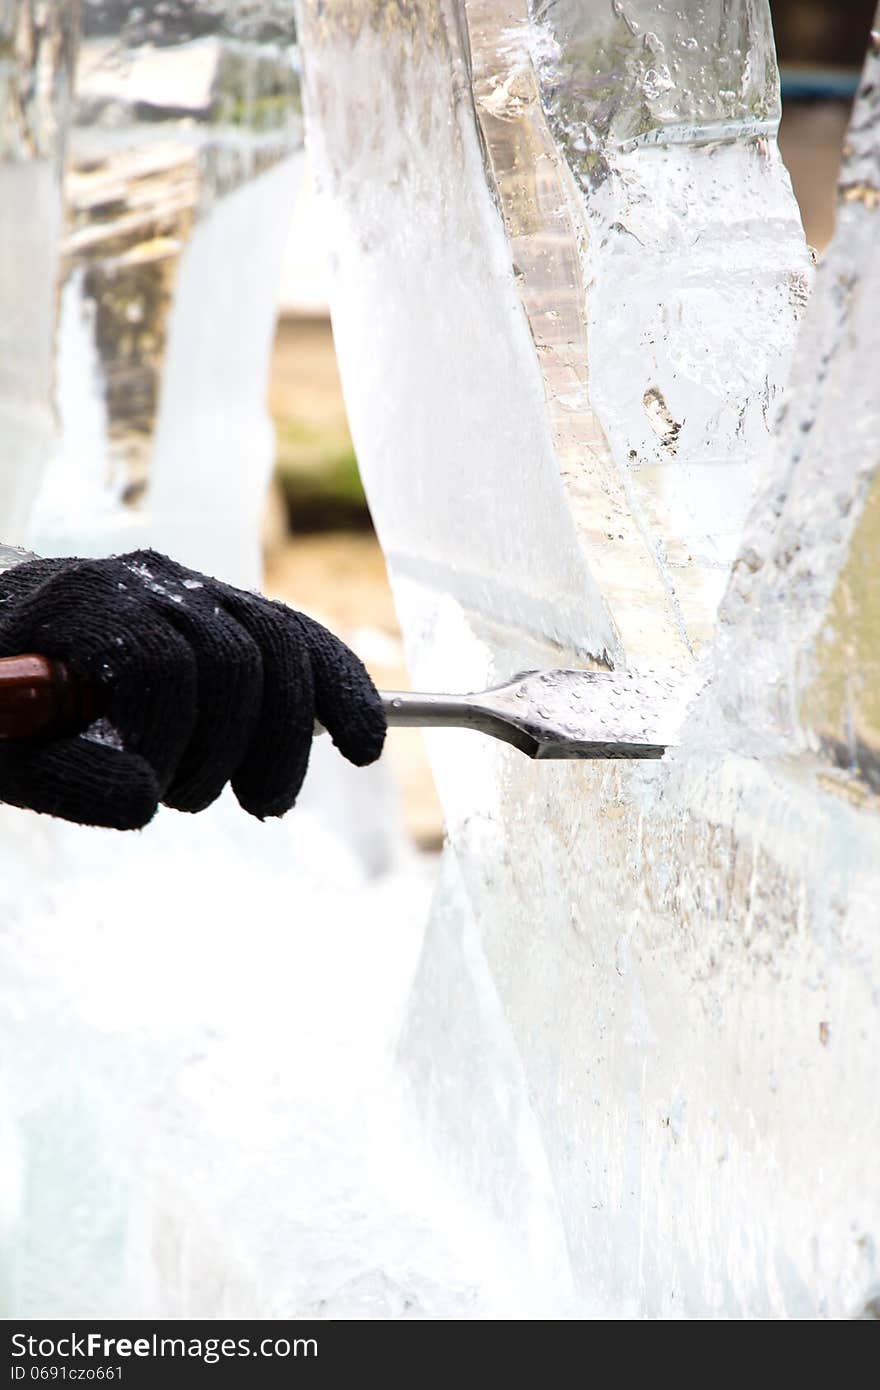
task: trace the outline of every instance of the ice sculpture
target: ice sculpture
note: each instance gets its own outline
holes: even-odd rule
[[[384,345],[410,410],[396,444],[399,410],[370,421],[368,458],[381,457],[400,494],[378,518],[388,556],[400,577],[433,564],[461,601],[598,658],[625,647],[631,660],[686,660],[708,631],[769,437],[766,422],[786,371],[793,319],[806,300],[808,261],[787,179],[767,133],[778,115],[775,79],[711,104],[712,87],[703,70],[719,28],[694,37],[670,11],[661,26],[698,109],[677,113],[667,90],[659,112],[646,99],[642,134],[619,141],[615,125],[594,132],[604,157],[578,152],[587,140],[566,114],[565,82],[555,67],[560,49],[580,51],[583,41],[540,21],[484,5],[466,6],[467,47],[456,41],[455,7],[432,6],[409,28],[352,4],[337,32],[324,14],[314,20],[324,67],[312,61],[314,140],[340,196],[334,211],[341,239],[373,238],[365,285],[352,257],[340,263],[335,319],[341,324],[342,353],[360,351],[359,366],[345,385],[352,416],[368,411],[386,377]],[[633,33],[638,6],[608,16],[607,49],[622,68],[602,79],[625,90],[650,53]],[[488,526],[499,490],[510,487],[511,460],[529,454],[532,467],[516,488],[542,528],[541,548],[517,526]],[[413,362],[390,348],[404,331],[387,299],[379,322],[363,306],[372,292],[379,303],[383,273],[401,286],[400,313],[418,305],[420,353]],[[740,83],[756,70],[768,19],[761,6],[722,7],[739,40]],[[435,450],[445,465],[418,469],[424,517],[400,522],[411,461]],[[352,114],[362,85],[374,91],[373,142]],[[468,353],[447,351],[439,384],[434,363],[454,332],[468,339]],[[391,212],[375,191],[393,179],[397,219],[378,237]],[[476,532],[485,520],[478,554],[460,518],[466,509]],[[344,64],[350,83],[331,82],[331,63]],[[355,340],[368,331],[377,350],[368,355]],[[588,354],[588,332],[602,339],[603,352]],[[596,185],[589,198],[578,197],[574,180]],[[453,414],[436,404],[447,393],[458,405]],[[718,142],[729,123],[741,139]],[[444,316],[435,287],[443,281]]]
[[[297,1230],[274,1237],[285,1216],[261,1146],[295,1128],[295,1097],[318,1108],[311,1078],[333,1085],[338,1111],[298,1127],[298,1148],[284,1155],[294,1188],[323,1164],[332,1129],[339,1162],[322,1188],[329,1210],[367,1184],[345,1132],[349,1105],[362,1126],[357,1078],[344,1073],[330,988],[319,1014],[295,1004],[320,968],[336,967],[336,999],[344,999],[352,930],[363,944],[356,993],[366,1002],[411,962],[419,939],[428,874],[400,863],[393,809],[382,777],[347,778],[328,744],[290,821],[258,826],[224,798],[197,818],[162,812],[141,835],[115,836],[0,807],[0,1312],[6,1316],[108,1316],[148,1312],[157,1296],[166,1312],[215,1316],[238,1289],[243,1307],[266,1313],[266,1292],[247,1281],[283,1250],[296,1259]],[[60,159],[77,5],[0,4],[0,237],[0,543],[28,539],[42,552],[104,553],[148,541],[246,585],[257,581],[260,515],[272,452],[264,394],[282,252],[299,171],[301,132],[290,4],[265,0],[86,4],[68,188],[70,218],[59,276]],[[193,1175],[211,1171],[228,1155],[225,1132],[261,1094],[273,1108],[235,1179],[251,1186],[247,1204],[235,1186],[184,1184],[178,1164],[183,1147]],[[360,1298],[376,1303],[385,1287],[377,1255],[375,1279],[359,1264]],[[326,1301],[354,1276],[342,1260],[322,1286]],[[52,360],[58,369],[59,439],[52,445]],[[53,350],[54,300],[62,281],[57,356]],[[34,508],[39,473],[51,452],[47,476]]]
[[[60,184],[76,33],[75,15],[71,7],[47,7],[34,1],[3,5],[0,19],[0,236],[4,250],[0,262],[0,301],[4,310],[0,324],[0,435],[4,444],[0,468],[0,509],[5,543],[21,543],[29,509],[40,482],[51,437],[52,328],[55,309],[55,267],[60,226]]]
[[[555,1288],[571,1282],[592,1309],[640,1315],[851,1315],[876,1306],[878,1205],[873,1170],[880,1125],[876,1102],[878,850],[873,542],[876,447],[878,137],[875,74],[866,72],[843,178],[841,224],[802,334],[782,423],[775,423],[812,277],[795,204],[774,142],[779,92],[764,0],[685,6],[636,0],[499,5],[495,0],[422,0],[414,5],[300,2],[308,136],[333,224],[334,324],[351,422],[419,684],[476,689],[526,666],[591,661],[685,671],[701,656],[716,679],[690,720],[683,749],[660,765],[537,767],[465,733],[433,736],[434,766],[450,830],[444,873],[400,1048],[401,1066],[438,1152]]]
[[[52,328],[54,312],[54,276],[60,229],[60,185],[70,80],[75,46],[75,26],[70,13],[31,3],[21,3],[0,9],[0,246],[0,416],[0,512],[5,542],[22,541],[29,509],[40,482],[51,437]],[[10,1252],[19,1244],[26,1168],[19,1129],[10,1112],[5,1079],[0,1076],[0,1307],[9,1307],[15,1280]],[[0,554],[2,565],[9,552]]]
[[[148,540],[199,566],[246,583],[257,583],[259,523],[275,446],[265,404],[265,380],[275,318],[281,259],[302,162],[302,125],[291,6],[223,2],[133,6],[110,0],[85,3],[67,186],[68,226],[65,244],[58,369],[61,438],[31,527],[32,543],[41,552],[68,553],[72,544],[99,553]]]

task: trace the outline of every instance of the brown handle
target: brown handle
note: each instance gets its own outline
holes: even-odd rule
[[[28,739],[41,735],[60,735],[86,728],[98,715],[96,692],[88,685],[78,682],[63,662],[35,654],[23,654],[0,659],[0,740]]]

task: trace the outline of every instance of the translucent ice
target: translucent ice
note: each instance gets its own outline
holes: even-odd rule
[[[760,0],[691,4],[497,4],[492,0],[328,9],[301,3],[309,138],[332,217],[336,275],[332,312],[353,428],[419,683],[471,689],[519,669],[593,657],[684,672],[698,653],[720,672],[679,751],[659,766],[541,768],[465,733],[436,733],[431,748],[450,833],[445,869],[399,1055],[434,1148],[543,1270],[554,1266],[540,1233],[562,1227],[568,1274],[591,1306],[631,1315],[834,1315],[857,1312],[876,1288],[876,1010],[880,841],[874,803],[873,478],[876,455],[876,124],[870,73],[856,115],[839,245],[829,254],[775,452],[773,430],[811,284],[808,254],[774,136],[779,101],[767,6]],[[716,615],[745,531],[749,538],[727,592],[723,642]],[[774,725],[801,720],[800,736],[780,746]]]
[[[292,14],[280,7],[228,3],[133,6],[99,3],[85,6],[67,192],[71,223],[66,240],[58,368],[61,438],[31,529],[34,548],[63,554],[73,545],[99,553],[149,540],[200,566],[248,583],[258,582],[257,536],[274,446],[265,403],[265,379],[276,308],[282,253],[299,176],[302,136]]]
[[[4,443],[0,463],[0,512],[3,542],[22,543],[30,506],[39,486],[51,438],[52,331],[55,308],[55,267],[61,224],[59,190],[74,51],[75,24],[68,6],[48,7],[31,0],[19,0],[0,9],[0,196],[0,305],[0,437]]]

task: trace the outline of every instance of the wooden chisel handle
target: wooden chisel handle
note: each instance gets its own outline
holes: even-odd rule
[[[99,692],[85,682],[77,680],[63,661],[36,654],[21,654],[0,659],[0,740],[22,740],[42,736],[56,736],[83,730],[101,714]],[[407,693],[392,692],[381,697],[391,723],[444,723],[450,720],[413,717],[415,698]],[[323,732],[322,725],[315,723],[315,733]]]
[[[22,654],[0,659],[0,740],[19,740],[77,732],[89,726],[101,714],[99,694],[93,687],[77,679],[63,661],[36,654]],[[408,692],[382,692],[382,701],[390,724],[468,724],[468,719],[462,715],[463,700],[454,697],[416,696]],[[323,732],[322,726],[316,722],[315,734]]]
[[[91,686],[77,681],[64,662],[36,654],[22,654],[0,659],[0,740],[16,740],[75,732],[85,728],[97,718],[100,712],[97,692]]]
[[[92,686],[78,680],[63,661],[36,654],[22,654],[0,659],[0,740],[19,740],[77,732],[89,726],[101,714],[99,694]],[[390,723],[441,723],[456,722],[448,718],[430,718],[431,711],[409,693],[390,692],[381,696]],[[322,726],[316,723],[315,733],[323,732]]]

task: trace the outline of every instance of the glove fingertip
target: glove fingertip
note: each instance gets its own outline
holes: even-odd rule
[[[159,805],[159,787],[153,768],[139,756],[96,743],[85,737],[75,736],[43,746],[6,748],[0,767],[0,799],[23,808],[89,826],[125,831],[143,829],[153,818]]]
[[[121,750],[109,749],[98,758],[86,753],[77,763],[72,784],[76,789],[73,794],[65,790],[59,795],[57,807],[46,806],[50,813],[99,827],[127,831],[144,829],[153,819],[159,807],[160,789],[154,769],[144,758]],[[90,741],[83,739],[78,741],[80,747]]]
[[[368,766],[379,759],[383,751],[387,730],[387,720],[378,698],[375,703],[364,701],[334,712],[330,729],[333,742],[345,758],[355,766],[360,767]]]
[[[258,820],[283,817],[294,806],[303,784],[308,769],[311,747],[311,728],[306,732],[296,728],[292,723],[281,731],[279,739],[274,741],[266,736],[268,731],[265,725],[248,756],[231,780],[231,787],[242,809]]]
[[[298,615],[308,641],[314,681],[316,715],[327,730],[334,744],[346,759],[358,767],[367,766],[381,757],[388,723],[380,696],[362,660],[337,637],[311,619]]]
[[[268,801],[252,788],[242,788],[234,779],[231,785],[237,800],[243,810],[261,823],[268,819],[281,818],[294,806],[299,788],[294,792]]]
[[[125,803],[117,807],[109,806],[101,819],[94,822],[107,828],[125,831],[143,829],[152,821],[158,811],[159,803],[158,787],[154,778],[150,780],[144,779],[143,785],[135,791],[128,787]]]

